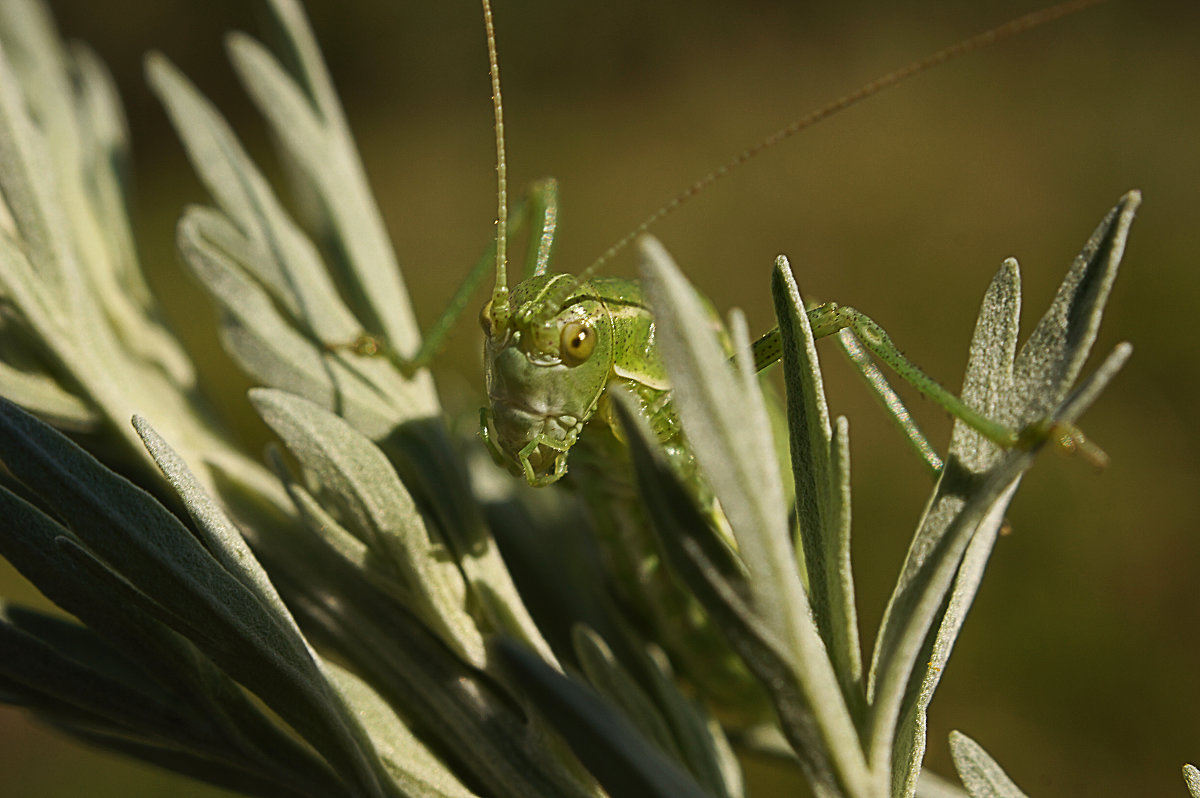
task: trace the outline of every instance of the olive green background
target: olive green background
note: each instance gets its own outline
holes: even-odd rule
[[[1002,540],[932,708],[929,765],[948,774],[947,732],[957,727],[980,741],[1031,796],[1186,795],[1178,768],[1200,758],[1200,590],[1198,382],[1194,314],[1200,294],[1200,46],[1200,10],[1194,2],[1108,4],[942,68],[771,150],[657,226],[655,232],[718,308],[743,307],[756,331],[770,326],[768,275],[775,254],[787,253],[807,294],[855,305],[881,322],[914,360],[953,387],[959,379],[978,302],[1000,260],[1012,254],[1022,261],[1029,328],[1092,227],[1126,189],[1146,194],[1099,343],[1102,351],[1127,338],[1136,345],[1133,361],[1085,420],[1085,428],[1113,459],[1105,472],[1049,452],[1026,480],[1009,514],[1014,533]],[[578,270],[675,192],[768,132],[891,68],[1031,8],[1026,2],[813,5],[781,1],[496,2],[513,189],[547,173],[561,180],[560,270]],[[482,27],[475,2],[323,2],[308,4],[424,325],[431,322],[487,241],[495,214],[492,125]],[[175,324],[202,355],[206,386],[229,407],[245,388],[215,344],[212,310],[178,264],[172,248],[173,223],[182,205],[205,199],[141,74],[141,54],[160,48],[227,111],[250,147],[276,173],[263,127],[236,86],[219,38],[227,28],[255,29],[249,3],[54,3],[63,33],[89,41],[114,70],[130,116],[135,156],[135,211],[143,256]],[[872,637],[928,488],[926,477],[832,347],[824,347],[832,408],[851,417],[855,499],[854,553],[864,641]],[[8,709],[0,710],[0,792],[8,796],[202,796],[218,792],[74,745]],[[482,402],[477,326],[466,318],[435,368],[448,405],[466,417]],[[918,416],[942,444],[950,428],[942,413],[909,393]],[[251,417],[230,418],[255,446],[266,438]],[[1,593],[35,600],[5,569]],[[632,275],[635,260],[628,254],[612,269]],[[751,762],[756,778],[770,778],[768,765]]]

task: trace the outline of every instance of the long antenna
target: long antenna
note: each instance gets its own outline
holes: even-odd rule
[[[827,118],[906,80],[964,54],[980,49],[1100,3],[1105,0],[1068,0],[1059,4],[1032,12],[949,46],[868,83],[772,133],[751,147],[739,153],[726,163],[710,172],[671,199],[610,247],[576,277],[576,282],[583,282],[646,231],[698,194],[762,152]]]
[[[507,171],[502,101],[496,40],[492,12],[489,0],[482,0],[485,28],[487,40],[495,124],[497,188],[496,249],[496,270],[491,313],[494,327],[500,329],[507,325],[510,313],[506,269],[507,259]]]

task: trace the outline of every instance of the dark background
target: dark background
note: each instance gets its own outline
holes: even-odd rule
[[[1126,189],[1141,188],[1146,196],[1098,346],[1134,341],[1134,360],[1084,421],[1113,460],[1106,472],[1048,453],[1023,486],[1009,515],[1015,532],[1002,540],[932,708],[929,764],[949,773],[946,733],[956,727],[974,736],[1032,796],[1185,795],[1178,768],[1200,758],[1198,539],[1197,348],[1193,318],[1200,294],[1200,147],[1200,14],[1195,3],[1110,3],[945,67],[772,150],[677,213],[654,231],[719,309],[745,308],[754,331],[770,326],[768,275],[775,254],[787,252],[808,294],[853,304],[879,320],[915,361],[952,386],[957,385],[979,299],[999,261],[1012,254],[1022,261],[1028,321],[1032,324],[1091,228]],[[563,203],[558,268],[576,271],[678,190],[772,129],[912,58],[1031,9],[1027,2],[809,5],[781,1],[499,2],[496,9],[513,190],[546,173],[559,178]],[[326,0],[307,4],[384,212],[423,325],[428,325],[485,245],[495,213],[491,111],[481,19],[475,2],[366,2],[350,5]],[[221,106],[269,171],[275,171],[261,124],[236,86],[220,45],[223,30],[255,29],[250,3],[177,1],[112,4],[53,3],[63,33],[89,41],[115,72],[130,117],[136,166],[136,219],[144,259],[177,327],[203,354],[207,387],[234,404],[245,383],[228,379],[211,330],[213,313],[178,265],[172,246],[173,223],[184,203],[205,199],[141,74],[142,54],[160,48]],[[870,642],[928,487],[918,467],[832,348],[825,347],[832,410],[852,418],[856,562],[863,639]],[[11,797],[209,795],[214,791],[70,744],[10,709],[0,712],[0,784]],[[464,321],[435,369],[448,405],[468,416],[482,397],[476,326]],[[912,396],[915,409],[941,444],[950,426],[938,410]],[[30,601],[30,593],[3,572],[3,593]],[[236,417],[240,430],[262,439],[252,420]],[[629,255],[612,270],[633,274]]]

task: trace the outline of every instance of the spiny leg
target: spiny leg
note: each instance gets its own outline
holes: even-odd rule
[[[814,338],[824,337],[847,329],[851,330],[864,347],[911,385],[955,417],[963,421],[986,438],[1003,447],[1010,448],[1020,443],[1020,435],[1004,425],[990,419],[964,402],[956,395],[943,387],[905,357],[883,329],[871,319],[853,308],[832,303],[826,303],[808,310]]]
[[[863,350],[864,348],[938,405],[988,439],[1005,448],[1020,447],[1031,448],[1053,438],[1063,451],[1080,454],[1099,467],[1107,461],[1106,455],[1077,428],[1068,424],[1035,422],[1018,432],[986,417],[939,384],[903,355],[880,326],[864,314],[850,307],[826,303],[809,309],[808,314],[814,339],[838,333],[852,361],[883,402],[886,409],[931,470],[940,471],[941,461],[901,400]],[[777,327],[757,340],[752,348],[755,366],[760,370],[780,359],[782,352],[781,336]],[[846,343],[851,336],[856,342]]]
[[[886,363],[912,386],[984,437],[1005,448],[1031,449],[1052,439],[1060,450],[1070,455],[1077,454],[1098,468],[1108,465],[1109,457],[1075,425],[1060,421],[1038,420],[1016,432],[982,414],[948,390],[906,358],[881,326],[852,307],[841,307],[830,302],[809,310],[810,320],[818,311],[825,317],[832,313],[841,338],[853,337],[879,359]],[[875,388],[891,413],[896,406],[907,416],[908,410],[888,385],[886,392],[877,387],[876,380],[886,386],[888,381],[874,368],[875,375],[863,370],[863,377]],[[912,434],[925,438],[914,421],[907,421],[895,412],[893,417],[908,437],[920,448]]]
[[[934,446],[920,428],[901,398],[887,380],[883,373],[866,352],[861,343],[850,329],[837,333],[838,341],[858,373],[866,382],[910,444],[935,478],[940,474],[944,463]]]
[[[940,474],[943,463],[935,448],[918,426],[911,413],[850,329],[844,329],[838,334],[839,340],[852,363],[882,404],[885,410],[935,478]],[[752,355],[756,371],[761,371],[782,358],[782,339],[779,328],[774,328],[755,341],[752,346]],[[829,335],[830,331],[823,328],[819,334],[814,327],[814,338]]]

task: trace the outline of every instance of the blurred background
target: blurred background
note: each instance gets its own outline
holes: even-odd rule
[[[1044,309],[1069,262],[1105,212],[1130,188],[1146,195],[1097,348],[1104,354],[1120,339],[1135,343],[1134,359],[1085,420],[1085,428],[1113,459],[1106,471],[1047,452],[1009,511],[1014,533],[999,541],[988,574],[931,709],[928,765],[949,775],[946,734],[958,728],[977,739],[1032,796],[1185,795],[1179,767],[1200,760],[1200,595],[1197,590],[1200,430],[1196,412],[1200,353],[1193,320],[1200,297],[1200,6],[1193,2],[1112,2],[936,70],[773,149],[686,206],[654,231],[718,309],[744,308],[756,332],[770,327],[769,273],[775,254],[787,253],[807,296],[852,304],[877,319],[916,362],[953,388],[958,385],[979,300],[1003,257],[1017,256],[1023,268],[1028,329]],[[577,271],[682,187],[793,118],[907,61],[1031,9],[1030,1],[814,4],[776,0],[617,0],[599,4],[553,0],[496,1],[512,190],[546,174],[559,178],[562,201],[558,269]],[[306,2],[386,218],[421,321],[428,326],[485,246],[495,213],[492,121],[482,23],[476,2]],[[177,262],[173,224],[185,203],[207,201],[140,72],[144,52],[162,49],[220,106],[269,173],[278,174],[263,128],[226,65],[221,35],[233,27],[255,32],[252,3],[143,0],[114,11],[104,4],[51,2],[64,35],[91,43],[114,72],[130,118],[134,155],[134,207],[142,257],[176,327],[200,357],[206,387],[233,409],[246,388],[216,345],[211,308]],[[917,463],[831,346],[823,348],[832,410],[851,419],[855,501],[854,553],[863,639],[871,642],[929,486]],[[19,711],[0,711],[0,791],[11,797],[222,794],[74,744],[32,723]],[[434,369],[449,408],[468,420],[482,401],[478,332],[471,309]],[[908,391],[914,410],[942,447],[950,429],[944,415]],[[230,419],[254,446],[266,439],[251,417],[231,412]],[[31,602],[37,597],[4,569],[0,593]],[[768,763],[749,763],[760,796],[773,789]],[[634,274],[629,252],[612,271]]]

